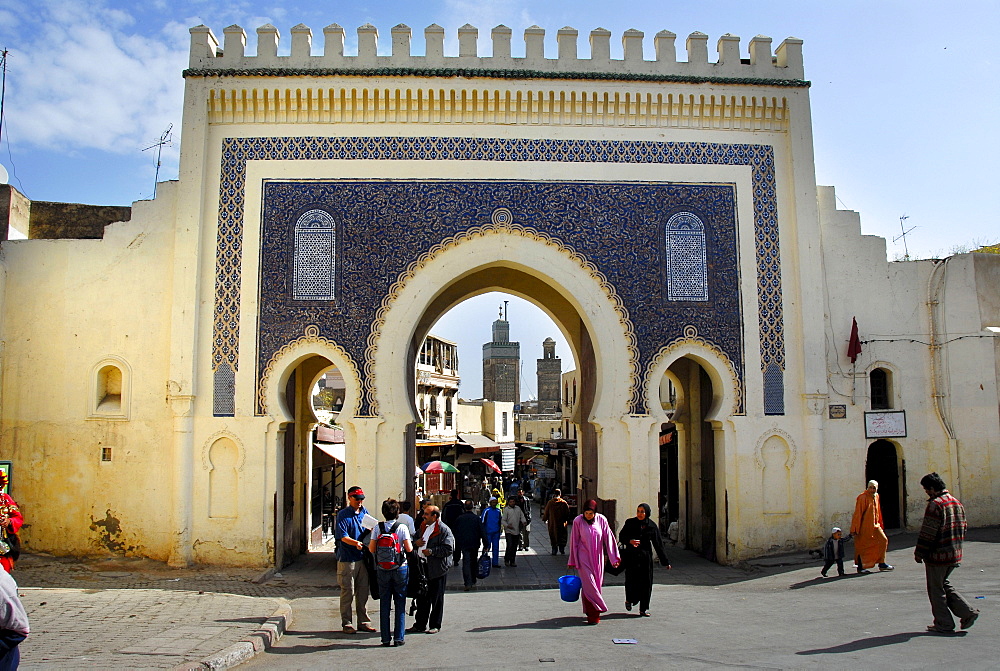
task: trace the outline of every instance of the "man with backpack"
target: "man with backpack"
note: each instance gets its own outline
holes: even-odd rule
[[[385,522],[379,523],[373,531],[369,546],[370,553],[374,554],[379,588],[381,645],[388,648],[394,642],[395,647],[404,646],[405,616],[405,606],[408,577],[408,568],[406,554],[413,550],[408,527],[398,520],[399,510],[399,502],[394,499],[388,499],[382,503],[382,512]],[[395,626],[390,632],[390,612],[395,609]]]

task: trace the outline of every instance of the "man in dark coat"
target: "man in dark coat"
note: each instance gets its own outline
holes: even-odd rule
[[[476,585],[477,577],[477,558],[481,543],[485,549],[488,545],[487,536],[483,525],[478,515],[474,511],[474,504],[471,499],[464,503],[464,511],[451,526],[455,537],[456,549],[462,559],[462,572],[465,591],[469,591]]]
[[[442,513],[442,521],[446,525],[454,530],[454,523],[464,511],[464,505],[459,496],[459,492],[456,488],[450,491],[450,500],[443,506]],[[456,546],[453,558],[454,563],[457,564],[460,559],[459,547]]]
[[[532,518],[530,500],[525,496],[523,488],[518,488],[514,497],[515,505],[521,509],[525,517],[526,523],[520,534],[521,549],[525,551],[529,550],[529,529]]]
[[[427,595],[418,599],[414,626],[406,632],[410,633],[423,633],[434,634],[439,632],[442,624],[444,600],[448,571],[453,564],[453,555],[455,547],[455,538],[451,529],[440,520],[441,513],[437,506],[431,505],[425,508],[424,520],[418,532],[417,539],[413,544],[420,555],[426,559],[428,586]]]
[[[555,489],[553,497],[546,505],[543,511],[542,518],[546,523],[551,543],[551,554],[555,555],[558,549],[560,553],[565,554],[565,548],[567,540],[567,527],[570,517],[570,510],[568,502],[562,498],[560,489]]]

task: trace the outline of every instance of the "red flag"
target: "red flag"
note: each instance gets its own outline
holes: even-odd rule
[[[858,326],[856,318],[852,318],[852,326],[847,353],[847,355],[850,359],[852,364],[855,363],[857,356],[862,353],[861,341],[860,341],[858,333]]]

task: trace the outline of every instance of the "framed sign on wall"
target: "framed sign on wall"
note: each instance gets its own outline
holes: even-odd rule
[[[865,424],[866,438],[883,438],[906,437],[906,425],[905,410],[895,411],[865,412]]]

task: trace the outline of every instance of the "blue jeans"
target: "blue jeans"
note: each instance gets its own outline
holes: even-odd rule
[[[501,534],[499,530],[495,532],[487,532],[487,538],[489,543],[492,548],[492,563],[494,567],[499,566],[499,543]]]
[[[377,568],[380,599],[380,633],[382,642],[387,642],[391,640],[404,641],[406,610],[405,606],[408,577],[408,566],[404,565],[396,569],[388,570]],[[390,611],[393,607],[395,611],[394,630],[390,638]]]

